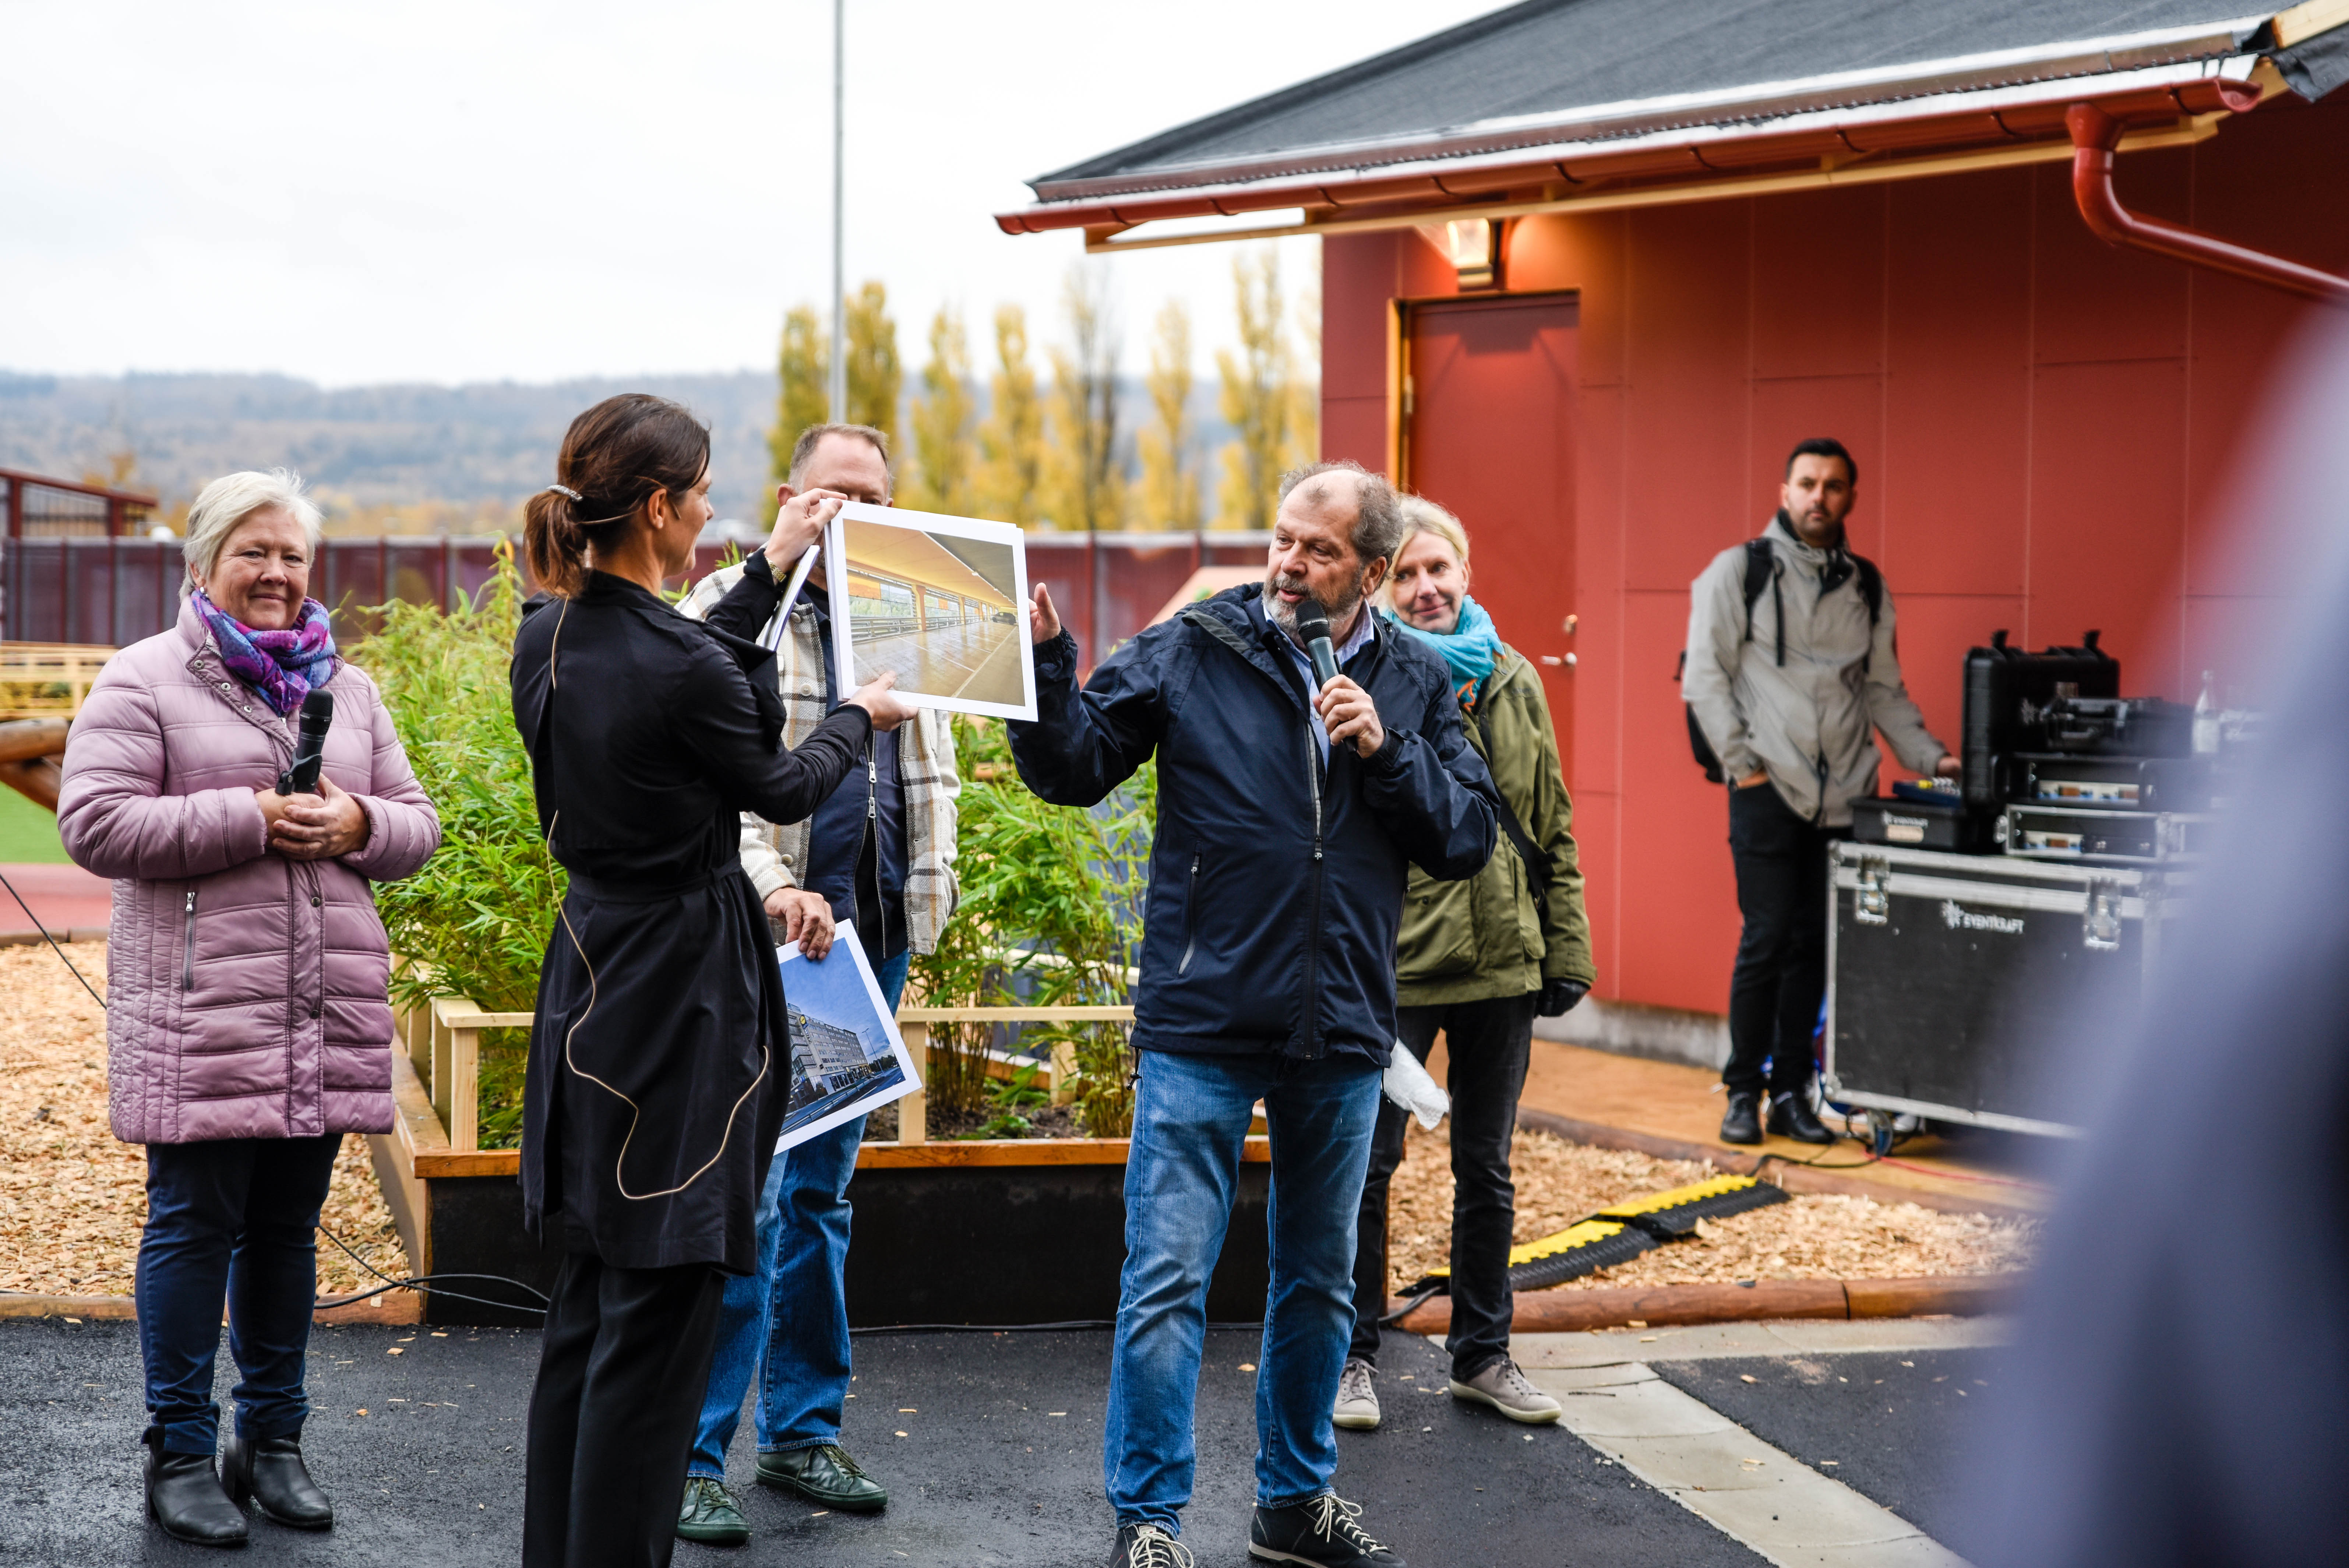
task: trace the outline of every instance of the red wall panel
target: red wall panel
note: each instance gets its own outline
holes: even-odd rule
[[[2031,401],[2031,250],[2015,238],[2030,233],[2032,190],[2027,171],[2014,171],[1903,183],[1890,192],[1884,445],[1862,498],[1883,524],[1878,562],[1903,588],[1920,591],[2021,595],[2024,587]]]
[[[1578,661],[1575,671],[1577,777],[1588,788],[1616,789],[1620,776],[1619,731],[1623,671],[1622,619],[1619,607],[1622,566],[1621,516],[1624,483],[1621,445],[1625,400],[1619,389],[1584,385],[1575,414],[1580,457],[1577,469],[1577,631],[1571,641]]]
[[[1637,588],[1683,588],[1707,558],[1749,532],[1747,468],[1750,202],[1723,202],[1636,212],[1630,223],[1627,297],[1615,306],[1628,315],[1626,465],[1625,583]]]
[[[2047,459],[2033,464],[2027,644],[2073,643],[2085,627],[2102,629],[2105,647],[2123,661],[2125,685],[2132,694],[2176,695],[2159,671],[2137,668],[2175,625],[2174,587],[2183,542],[2183,451],[2185,373],[2182,359],[2158,362],[2052,366],[2039,371],[2033,399],[2033,448]]]
[[[1753,204],[1753,374],[1758,378],[1806,378],[1875,374],[1883,369],[1886,187],[1877,186],[1794,193]]]
[[[1685,592],[1636,591],[1624,595],[1625,685],[1622,729],[1625,785],[1619,807],[1619,997],[1682,1009],[1722,1011],[1738,930],[1734,887],[1727,845],[1727,804],[1723,788],[1706,783],[1691,754],[1682,704],[1671,679],[1685,634],[1689,607]]]
[[[2189,268],[2165,258],[2109,247],[2086,229],[2075,205],[2068,162],[2033,167],[2033,225],[2027,237],[2035,262],[2033,325],[2035,360],[2040,364],[2174,358],[2185,352]],[[2185,223],[2189,210],[2188,189],[2196,151],[2179,148],[2124,156],[2116,161],[2116,186],[2125,205],[2147,215]]]
[[[2071,639],[2094,624],[2126,662],[2128,690],[2188,697],[2237,627],[2261,619],[2271,587],[2240,567],[2246,534],[2229,467],[2305,313],[2260,288],[2101,244],[2073,209],[2064,163],[1852,190],[1516,222],[1504,250],[1510,289],[1579,291],[1575,484],[1577,654],[1573,779],[1603,996],[1713,1011],[1722,1009],[1737,926],[1722,800],[1691,762],[1671,668],[1686,625],[1686,584],[1714,553],[1753,532],[1768,512],[1785,449],[1798,434],[1838,434],[1864,466],[1854,542],[1881,563],[1900,607],[1900,654],[1909,685],[1937,735],[1955,741],[1962,653],[2002,626],[2026,644]],[[2228,122],[2199,147],[2124,155],[2117,184],[2126,202],[2333,270],[2349,272],[2349,94],[2336,106],[2275,105]],[[1431,246],[1409,234],[1325,241],[1326,453],[1382,462],[1387,301],[1452,291]],[[1504,528],[1477,535],[1478,571],[1502,570],[1512,548]]]

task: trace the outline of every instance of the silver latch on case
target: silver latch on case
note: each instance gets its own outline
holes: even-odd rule
[[[2095,878],[2089,881],[2084,911],[2084,944],[2089,950],[2111,952],[2120,950],[2124,890],[2116,879]]]
[[[1859,862],[1854,914],[1860,924],[1889,924],[1890,867],[1889,861],[1879,857],[1862,857]]]

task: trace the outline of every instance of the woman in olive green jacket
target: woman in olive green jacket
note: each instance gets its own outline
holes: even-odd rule
[[[1406,536],[1392,577],[1392,619],[1444,655],[1454,675],[1471,741],[1487,763],[1506,808],[1493,858],[1469,881],[1437,882],[1413,868],[1398,940],[1398,1024],[1403,1044],[1424,1063],[1439,1031],[1446,1037],[1454,1198],[1451,1269],[1451,1393],[1525,1422],[1556,1421],[1560,1407],[1526,1380],[1508,1354],[1512,1301],[1506,1269],[1515,1212],[1509,1154],[1535,1017],[1562,1015],[1584,996],[1594,978],[1569,799],[1542,683],[1530,663],[1500,641],[1490,618],[1468,595],[1468,541],[1456,518],[1416,496],[1403,502],[1413,532]],[[1338,1426],[1374,1428],[1380,1418],[1373,1376],[1387,1285],[1386,1228],[1389,1181],[1402,1157],[1406,1113],[1386,1103],[1378,1124],[1358,1225],[1355,1334],[1333,1414]]]

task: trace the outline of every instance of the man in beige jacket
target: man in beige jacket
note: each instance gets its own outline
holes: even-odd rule
[[[1896,652],[1894,607],[1877,567],[1846,549],[1845,523],[1856,498],[1857,464],[1840,441],[1819,438],[1800,442],[1789,457],[1779,509],[1761,536],[1769,545],[1769,579],[1748,603],[1748,545],[1723,551],[1693,582],[1682,693],[1730,784],[1730,838],[1744,926],[1730,992],[1731,1057],[1723,1073],[1729,1101],[1720,1134],[1726,1142],[1759,1143],[1764,1058],[1770,1062],[1768,1130],[1820,1145],[1833,1140],[1812,1107],[1813,1035],[1824,990],[1828,844],[1849,829],[1852,800],[1874,794],[1880,754],[1872,737],[1880,730],[1903,764],[1924,775],[1956,776],[1960,763],[1930,732],[1905,688]]]
[[[872,1513],[886,1507],[887,1490],[842,1447],[842,1422],[852,1368],[843,1281],[852,1213],[847,1193],[864,1123],[859,1116],[779,1155],[761,1198],[758,1231],[761,1274],[729,1281],[721,1311],[718,1346],[678,1524],[679,1538],[720,1545],[747,1542],[750,1529],[724,1482],[725,1457],[756,1373],[757,1480],[826,1510]],[[956,906],[957,763],[949,713],[927,708],[875,743],[842,787],[807,819],[785,825],[743,816],[742,861],[777,936],[820,960],[831,947],[835,921],[849,919],[889,1006],[897,1005],[912,956],[932,952]],[[790,606],[775,642],[786,746],[793,746],[833,709],[829,599],[820,567]],[[892,490],[885,435],[867,426],[814,425],[798,438],[782,498],[814,491],[887,506]],[[698,583],[682,608],[694,616],[723,597],[740,571],[730,566]]]

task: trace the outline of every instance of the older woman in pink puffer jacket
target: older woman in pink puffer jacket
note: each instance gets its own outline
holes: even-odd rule
[[[372,681],[336,657],[325,609],[305,594],[319,515],[290,473],[234,473],[207,485],[191,511],[185,553],[191,593],[173,628],[118,653],[93,687],[68,738],[57,816],[66,850],[83,868],[115,879],[108,1002],[111,1121],[117,1137],[148,1145],[149,1214],[137,1267],[139,1320],[147,1386],[149,1511],[175,1538],[221,1546],[244,1540],[243,1500],[277,1522],[316,1530],[332,1524],[332,1506],[303,1466],[304,1360],[316,1284],[314,1232],[343,1134],[392,1127],[388,940],[369,888],[416,871],[439,846],[440,829]],[[294,757],[298,707],[314,689],[335,700],[316,793],[279,794],[275,784]],[[213,1362],[224,1297],[239,1369],[236,1422],[217,1475]]]

